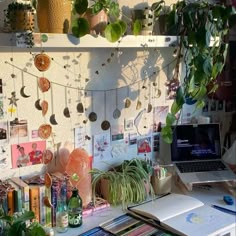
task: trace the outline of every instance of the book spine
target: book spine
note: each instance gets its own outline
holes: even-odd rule
[[[51,227],[52,225],[51,219],[52,215],[52,208],[48,207],[46,207],[46,218],[45,216],[46,220],[45,218],[46,222],[46,226]],[[45,186],[45,196],[46,196],[49,198],[47,199],[51,199],[51,188],[46,188]]]
[[[22,192],[20,188],[18,189],[17,189],[13,191],[14,193],[14,212],[22,212],[22,205],[23,207],[22,200]]]
[[[14,190],[10,190],[9,192],[8,190],[7,197],[8,211],[7,210],[9,216],[10,215],[12,216],[14,212],[15,207],[14,204]]]
[[[39,203],[39,186],[30,186],[30,210],[34,212],[36,219],[36,221],[40,222],[40,211],[39,206],[40,208]]]
[[[40,209],[40,223],[41,225],[45,225],[46,223],[46,206],[45,206],[43,201],[45,194],[45,185],[41,185],[40,187],[39,185],[39,203],[40,207],[39,205]]]
[[[29,185],[24,182],[23,180],[18,177],[14,177],[10,180],[13,182],[21,189],[22,195],[22,208],[27,211],[31,210],[30,209],[29,196]]]

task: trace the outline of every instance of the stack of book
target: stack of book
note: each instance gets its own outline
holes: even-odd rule
[[[29,184],[22,179],[18,177],[14,177],[10,179],[9,178],[8,182],[14,189],[8,191],[6,200],[4,202],[4,208],[9,215],[13,215],[16,212],[26,211],[30,210],[34,212],[37,221],[44,226],[51,227],[55,226],[56,221],[55,216],[55,209],[57,205],[57,198],[59,194],[57,188],[49,187],[48,189],[43,183],[35,184]],[[107,201],[103,200],[104,201],[100,201],[95,205],[89,204],[87,208],[83,209],[83,216],[86,217],[91,215],[95,212],[103,210],[111,206]],[[47,198],[50,204],[45,204],[45,198]]]

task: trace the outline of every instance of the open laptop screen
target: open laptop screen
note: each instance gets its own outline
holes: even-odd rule
[[[172,127],[173,131],[173,141],[171,145],[171,161],[174,162],[183,161],[206,160],[217,159],[221,158],[220,134],[219,124],[213,123],[215,124],[189,124],[179,125]]]

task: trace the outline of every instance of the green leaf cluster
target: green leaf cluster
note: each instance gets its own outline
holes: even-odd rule
[[[147,196],[146,188],[144,182],[148,185],[152,193],[153,193],[152,187],[150,183],[150,176],[152,171],[152,167],[148,163],[141,159],[135,158],[130,160],[126,160],[121,164],[108,171],[103,171],[95,168],[90,171],[92,175],[92,185],[94,200],[96,194],[96,190],[100,183],[102,179],[108,180],[109,197],[108,202],[115,205],[122,203],[123,207],[124,206],[129,203],[135,203],[143,201]]]
[[[0,220],[5,221],[6,223],[6,235],[11,236],[46,236],[46,233],[42,225],[35,221],[29,224],[26,222],[35,219],[35,215],[34,212],[30,211],[25,211],[25,212],[12,215],[13,216],[6,215],[0,216]]]
[[[174,33],[179,36],[179,49],[177,57],[177,61],[183,60],[182,61],[186,68],[185,69],[186,72],[180,87],[177,91],[176,98],[166,119],[166,127],[163,128],[162,133],[164,140],[168,143],[172,143],[172,134],[171,127],[176,121],[175,116],[182,108],[187,99],[196,100],[196,107],[201,109],[204,105],[204,99],[209,91],[207,88],[209,84],[214,84],[217,77],[222,71],[225,63],[228,45],[225,39],[231,26],[235,25],[236,21],[235,9],[231,6],[227,6],[222,3],[211,3],[207,1],[197,1],[193,2],[183,1],[179,1],[173,5],[168,17],[168,22],[169,32]],[[176,63],[175,72],[179,72],[180,63]],[[216,91],[214,90],[218,87],[214,85],[210,92]]]
[[[97,14],[102,10],[103,10],[107,13],[109,20],[109,22],[105,28],[104,35],[106,39],[110,42],[115,42],[117,41],[123,36],[127,29],[127,24],[123,20],[119,19],[120,15],[120,8],[118,2],[116,2],[112,0],[94,0],[89,8],[92,10],[92,14],[96,15]],[[80,16],[72,22],[72,34],[76,37],[81,37],[89,33],[90,29],[90,27],[88,21],[84,16],[86,12],[88,9],[88,0],[75,0],[74,3],[74,11],[73,9],[74,14],[78,14]]]

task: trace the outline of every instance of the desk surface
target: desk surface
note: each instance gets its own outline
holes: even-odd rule
[[[186,190],[180,186],[176,186],[173,188],[173,192],[186,194],[196,198],[208,205],[219,205],[234,210],[236,209],[236,190],[235,186],[229,185],[226,183],[213,183],[215,184],[194,185],[192,191],[190,192]],[[125,213],[120,206],[116,207],[112,207],[96,212],[89,216],[85,216],[83,219],[83,225],[78,228],[69,228],[67,232],[63,233],[55,233],[55,235],[68,236],[77,236],[86,231],[108,220],[116,217],[120,215]],[[234,200],[234,205],[229,206],[224,203],[223,198],[224,195],[230,195]]]

